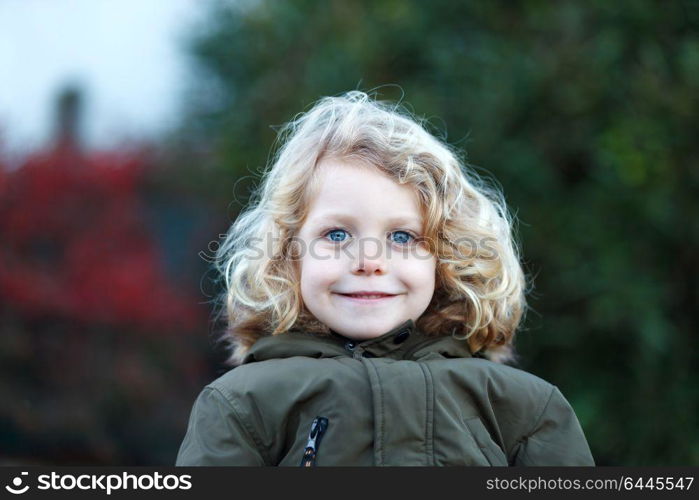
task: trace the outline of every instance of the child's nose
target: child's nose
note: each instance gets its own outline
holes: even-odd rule
[[[354,259],[353,263],[352,272],[356,274],[372,274],[378,272],[384,274],[387,269],[387,264],[385,256],[385,250],[379,241],[363,240],[356,250],[357,254]]]

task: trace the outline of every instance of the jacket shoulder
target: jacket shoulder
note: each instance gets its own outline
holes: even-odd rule
[[[457,358],[436,360],[430,363],[431,371],[435,372],[442,377],[449,377],[453,380],[459,380],[461,385],[466,384],[487,395],[493,403],[521,403],[542,404],[550,395],[555,386],[542,378],[522,369],[494,362],[480,358]]]
[[[250,421],[251,425],[257,425],[260,415],[264,415],[267,422],[283,422],[288,412],[301,401],[318,401],[338,397],[343,387],[362,387],[366,376],[361,363],[353,363],[351,358],[340,359],[334,358],[313,358],[297,356],[288,358],[259,361],[238,366],[207,385],[221,393],[237,410],[241,417]]]
[[[294,388],[308,385],[309,380],[319,381],[338,378],[338,371],[347,371],[347,364],[340,362],[333,358],[325,358],[319,359],[307,357],[297,356],[295,357],[271,359],[237,366],[211,382],[207,386],[218,390],[229,398],[238,398],[256,395],[262,396],[268,393],[276,400],[279,394],[289,394],[285,391],[294,392]]]
[[[447,376],[461,385],[479,408],[489,408],[483,417],[502,444],[510,463],[517,465],[594,465],[594,461],[580,424],[571,405],[556,386],[540,377],[521,369],[482,359],[470,358],[436,363],[432,371],[437,373],[439,378]]]

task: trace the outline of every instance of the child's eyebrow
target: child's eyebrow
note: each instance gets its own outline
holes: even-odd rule
[[[343,223],[353,223],[360,219],[350,214],[336,213],[331,212],[329,213],[323,213],[314,217],[310,223],[317,224],[325,222],[337,221]],[[389,225],[411,225],[417,228],[422,228],[422,222],[420,219],[410,215],[397,215],[395,216],[386,218],[385,223]]]

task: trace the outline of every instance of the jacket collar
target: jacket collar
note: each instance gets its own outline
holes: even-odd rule
[[[251,347],[242,364],[270,359],[302,356],[318,358],[341,357],[368,358],[379,357],[400,360],[416,360],[432,354],[451,358],[472,356],[466,341],[447,336],[429,337],[419,330],[412,319],[408,319],[380,336],[362,341],[352,340],[332,331],[330,335],[323,336],[294,331],[261,338]]]

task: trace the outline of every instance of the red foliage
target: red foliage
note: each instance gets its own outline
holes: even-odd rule
[[[72,149],[58,149],[31,157],[18,170],[7,172],[0,167],[0,299],[13,308],[31,316],[59,316],[87,323],[123,324],[158,332],[193,328],[202,322],[196,306],[197,299],[179,292],[164,273],[160,251],[145,222],[143,206],[138,190],[148,163],[146,154],[121,152],[85,156]]]

